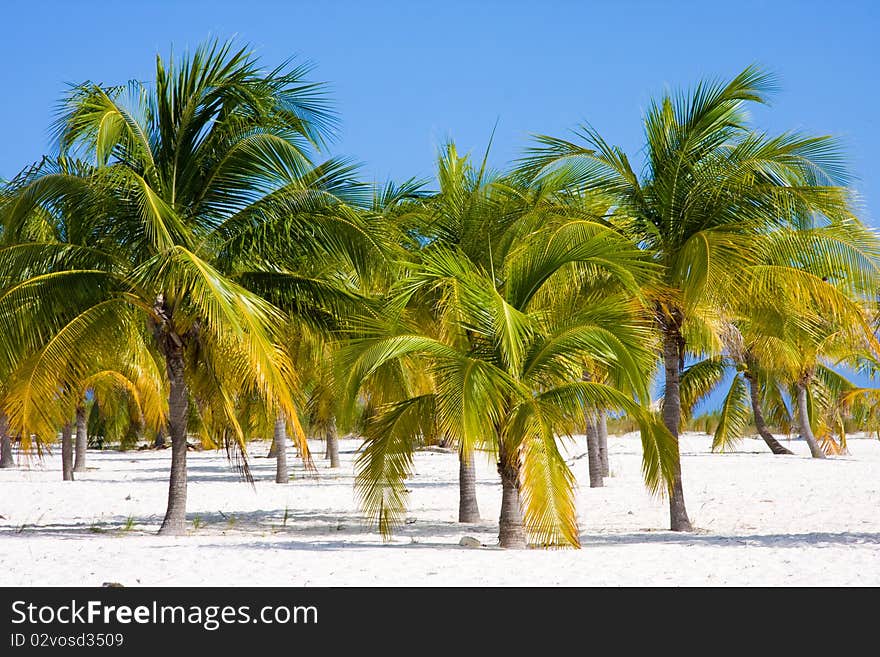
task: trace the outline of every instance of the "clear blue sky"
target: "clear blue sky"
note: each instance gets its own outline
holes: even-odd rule
[[[499,165],[519,153],[532,131],[559,135],[586,119],[609,139],[635,154],[641,143],[640,116],[650,97],[668,87],[687,86],[702,76],[730,76],[755,61],[778,73],[782,86],[771,107],[754,112],[757,126],[772,131],[793,128],[841,137],[850,156],[869,222],[877,221],[880,177],[871,159],[880,149],[878,63],[880,59],[880,13],[873,2],[849,0],[833,2],[564,2],[438,2],[236,1],[131,3],[83,0],[4,3],[0,77],[5,98],[0,105],[0,176],[9,177],[48,150],[47,127],[65,84],[89,79],[107,84],[151,77],[155,52],[181,51],[209,37],[234,37],[251,44],[269,65],[295,53],[316,63],[314,77],[331,83],[343,123],[341,138],[333,149],[362,161],[367,178],[429,176],[436,146],[451,135],[465,148],[480,152],[498,118],[493,162]]]
[[[880,12],[870,0],[739,2],[729,3],[677,1],[631,2],[492,2],[370,2],[233,0],[134,3],[83,0],[4,3],[0,77],[4,96],[0,109],[0,177],[8,178],[50,149],[47,129],[65,84],[89,80],[109,84],[152,77],[155,53],[181,52],[209,37],[234,37],[251,44],[269,66],[295,54],[316,63],[314,78],[331,82],[343,130],[333,150],[362,161],[366,179],[430,177],[437,145],[452,136],[463,150],[481,151],[498,119],[492,162],[499,166],[519,154],[533,132],[561,135],[584,119],[636,157],[642,142],[640,118],[649,98],[669,87],[686,87],[705,75],[730,77],[750,63],[758,62],[778,74],[782,86],[770,107],[754,111],[755,125],[770,132],[791,129],[839,136],[850,158],[867,223],[878,225],[880,177],[874,161],[880,149],[880,75]]]

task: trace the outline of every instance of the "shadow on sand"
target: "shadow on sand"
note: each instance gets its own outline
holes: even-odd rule
[[[428,521],[412,518],[394,532],[395,542],[384,543],[376,530],[357,514],[287,511],[272,509],[241,512],[224,512],[188,514],[192,528],[188,536],[199,540],[222,536],[239,537],[251,536],[255,539],[240,543],[236,542],[199,543],[199,548],[273,550],[315,550],[363,548],[429,548],[459,549],[458,538],[471,534],[481,535],[487,547],[493,547],[494,540],[485,537],[497,533],[497,521],[488,518],[479,523],[465,525],[452,521]],[[663,544],[731,548],[787,548],[880,545],[880,533],[864,532],[815,532],[796,534],[753,534],[741,535],[700,533],[686,534],[667,531],[646,530],[622,533],[585,534],[581,536],[582,548]],[[162,516],[151,515],[146,517],[113,516],[89,523],[83,522],[0,526],[0,539],[47,537],[77,540],[103,537],[155,536]],[[179,543],[171,545],[154,545],[158,549],[174,549]]]

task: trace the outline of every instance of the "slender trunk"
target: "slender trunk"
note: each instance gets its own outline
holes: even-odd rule
[[[159,428],[156,433],[154,441],[154,448],[159,449],[164,448],[166,445],[165,434],[163,429]]]
[[[336,468],[340,467],[339,450],[337,430],[335,417],[331,417],[326,430],[326,449],[325,458],[330,459],[330,468]]]
[[[809,377],[803,377],[796,383],[797,391],[797,396],[798,416],[801,435],[807,443],[813,458],[826,458],[825,454],[818,443],[811,429],[808,409],[807,392],[807,388],[809,381]]]
[[[15,463],[12,451],[12,447],[10,438],[5,431],[0,436],[0,468],[11,468],[15,467]]]
[[[604,478],[610,476],[610,468],[609,464],[607,440],[608,436],[607,417],[605,411],[600,411],[598,415],[598,420],[597,425],[598,429],[599,451],[602,467],[602,474]]]
[[[680,332],[678,328],[665,328],[663,338],[663,349],[665,376],[663,414],[664,425],[675,438],[675,446],[672,487],[669,493],[670,527],[672,531],[692,531],[692,527],[686,510],[682,484],[680,455],[678,441],[681,414],[680,393],[680,378],[682,350]]]
[[[588,453],[588,466],[590,482],[590,488],[603,487],[602,462],[601,460],[597,420],[593,413],[585,413],[586,429],[586,433]]]
[[[276,446],[276,468],[275,483],[281,484],[285,484],[289,482],[289,476],[286,457],[287,453],[286,447],[287,445],[286,422],[283,413],[279,411],[276,417],[274,428],[274,437],[273,442]]]
[[[773,454],[780,455],[786,454],[791,455],[793,453],[778,442],[767,427],[759,397],[758,383],[753,374],[746,372],[745,377],[749,386],[752,407],[756,428],[759,434],[765,442]]]
[[[182,344],[177,336],[167,336],[165,342],[165,358],[170,387],[169,396],[169,411],[168,428],[171,440],[171,467],[167,510],[159,534],[170,535],[181,535],[185,533],[187,486],[187,424],[189,399],[184,374],[184,352]]]
[[[267,454],[267,458],[277,458],[278,449],[276,440],[273,434],[273,438],[270,447],[269,451]]]
[[[463,450],[459,450],[459,513],[458,522],[463,523],[475,523],[480,521],[480,516],[475,487],[475,462],[473,453],[467,453]]]
[[[84,406],[79,405],[76,409],[76,427],[75,450],[75,459],[74,472],[82,472],[86,470],[87,432],[86,414]]]
[[[73,454],[74,450],[73,439],[73,429],[69,421],[62,426],[62,472],[64,481],[74,481]]]
[[[519,484],[519,465],[515,456],[508,454],[502,446],[499,452],[499,458],[498,471],[501,477],[502,487],[502,499],[499,523],[499,543],[501,548],[518,549],[526,549],[526,543],[520,499]]]
[[[11,468],[15,467],[15,463],[12,451],[12,447],[11,440],[8,434],[8,422],[5,413],[0,413],[0,468]]]

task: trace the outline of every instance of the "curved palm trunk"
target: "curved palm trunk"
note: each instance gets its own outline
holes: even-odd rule
[[[681,414],[680,393],[680,380],[681,358],[680,336],[679,329],[664,329],[663,342],[663,352],[665,375],[663,413],[663,420],[666,427],[676,440],[675,458],[673,468],[673,480],[669,497],[670,519],[670,530],[675,531],[692,531],[693,529],[686,511],[681,474],[681,467],[678,440]]]
[[[171,469],[167,510],[159,534],[168,535],[181,535],[185,533],[185,524],[187,489],[187,423],[189,399],[184,374],[183,346],[179,339],[174,340],[169,337],[166,341],[165,358],[170,387],[169,398],[169,414],[168,425],[171,441]]]
[[[62,472],[64,481],[74,481],[74,460],[73,429],[69,421],[62,426]]]
[[[276,458],[278,453],[277,443],[275,439],[274,435],[268,452],[266,458]]]
[[[499,544],[501,548],[516,549],[523,549],[527,548],[524,530],[519,488],[519,465],[514,456],[508,454],[502,445],[499,451],[499,458],[498,471],[501,477],[502,487],[502,499],[499,523]]]
[[[283,414],[279,412],[275,420],[273,444],[276,446],[276,468],[275,483],[285,484],[289,482],[289,476],[286,457],[287,453],[286,446],[287,441],[286,428],[286,421]]]
[[[819,445],[811,429],[808,409],[807,390],[809,383],[809,377],[803,377],[796,383],[797,393],[798,417],[801,436],[804,438],[808,445],[813,458],[826,458],[826,455]]]
[[[791,455],[793,453],[778,442],[767,427],[760,401],[759,395],[758,384],[754,376],[747,371],[744,376],[748,382],[751,402],[755,424],[759,434],[765,442],[773,454],[781,455],[786,454]]]
[[[338,438],[335,417],[331,417],[326,430],[326,447],[325,458],[330,459],[330,468],[338,468],[340,465]]]
[[[609,464],[607,440],[608,439],[607,416],[604,411],[600,411],[598,415],[597,427],[598,429],[599,453],[602,467],[602,474],[604,478],[610,476],[610,468]]]
[[[12,451],[12,447],[11,440],[8,434],[8,421],[4,412],[0,416],[0,468],[11,468],[15,467],[15,463]]]
[[[590,488],[603,487],[602,461],[601,459],[597,418],[591,413],[585,414],[586,424],[586,433],[588,453],[588,466],[590,482]]]
[[[463,523],[475,523],[480,521],[480,517],[475,488],[475,461],[472,453],[466,453],[462,448],[459,452],[459,511],[458,522]]]
[[[75,449],[75,457],[74,472],[82,472],[86,470],[87,434],[86,412],[84,406],[80,405],[76,407],[76,426]]]

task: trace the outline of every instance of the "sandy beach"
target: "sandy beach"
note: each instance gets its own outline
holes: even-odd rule
[[[256,485],[238,482],[222,451],[189,453],[188,537],[169,538],[155,536],[165,508],[170,451],[88,452],[89,469],[73,482],[61,482],[59,454],[0,474],[0,586],[97,586],[113,581],[128,586],[305,586],[710,585],[880,585],[880,442],[872,438],[850,438],[848,456],[811,460],[803,442],[785,441],[796,456],[773,457],[759,440],[746,439],[736,453],[710,454],[711,437],[690,433],[682,438],[685,495],[696,533],[679,535],[665,530],[669,515],[665,501],[650,497],[640,481],[640,443],[635,435],[610,437],[611,472],[603,489],[589,489],[584,442],[580,438],[569,449],[569,459],[579,480],[578,502],[582,549],[507,551],[497,548],[497,521],[501,490],[493,462],[479,458],[477,491],[483,522],[474,526],[457,524],[457,454],[425,450],[416,455],[407,523],[387,543],[360,518],[352,484],[357,440],[341,440],[342,467],[331,471],[319,457],[317,474],[307,475],[292,452],[293,478],[288,486],[273,484],[274,460],[264,458],[269,443],[252,443],[250,459]],[[482,548],[460,547],[459,542],[466,535],[480,540]],[[320,443],[313,444],[316,457],[322,453]]]

